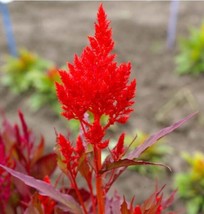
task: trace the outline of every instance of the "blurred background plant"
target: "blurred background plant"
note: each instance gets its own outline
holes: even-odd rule
[[[9,56],[6,58],[4,66],[2,67],[3,75],[1,79],[1,83],[6,86],[12,91],[17,94],[30,91],[32,92],[30,95],[28,100],[32,111],[37,111],[46,106],[48,106],[53,110],[53,114],[59,116],[60,114],[60,105],[57,99],[56,95],[55,86],[55,82],[61,82],[58,72],[58,67],[51,62],[30,51],[23,49],[19,51],[18,57],[13,56]],[[68,122],[69,129],[73,134],[78,132],[79,128],[79,123],[73,120]]]
[[[203,23],[200,28],[196,28],[190,29],[190,32],[189,37],[180,39],[179,48],[180,49],[178,54],[176,58],[177,68],[176,70],[178,74],[196,74],[203,73],[204,71],[204,23]]]
[[[182,200],[184,200],[187,206],[187,214],[193,214],[204,213],[204,154],[200,152],[196,152],[195,154],[191,155],[187,153],[184,153],[183,156],[184,160],[188,163],[188,168],[187,172],[181,172],[176,174],[175,177],[175,186],[178,187],[178,194]]]
[[[24,49],[23,49],[19,51],[19,53],[18,57],[10,56],[6,57],[5,64],[2,68],[2,72],[3,71],[5,75],[3,75],[1,82],[6,86],[8,86],[13,92],[18,93],[27,91],[32,88],[33,88],[34,83],[39,79],[37,79],[38,75],[42,75],[46,70],[52,66],[52,63],[39,57],[38,55],[28,51]]]
[[[41,74],[36,73],[36,79],[38,80],[33,82],[33,86],[35,90],[35,93],[32,94],[31,99],[31,105],[32,107],[35,111],[46,105],[48,105],[52,107],[55,113],[56,112],[58,115],[60,112],[60,107],[58,101],[57,103],[57,99],[55,89],[55,82],[60,82],[60,80],[57,67],[52,67],[48,69],[47,68],[46,72],[40,73]]]

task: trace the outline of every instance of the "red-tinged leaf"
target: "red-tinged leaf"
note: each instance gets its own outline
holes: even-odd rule
[[[25,184],[25,183],[18,179],[14,177],[13,179],[13,183],[15,187],[17,193],[21,195],[21,197],[25,198],[29,198],[31,194],[30,187],[26,185]]]
[[[164,187],[164,185],[159,191],[155,191],[152,195],[150,195],[148,199],[147,198],[141,206],[140,204],[140,208],[142,212],[143,213],[150,214],[154,213],[158,213],[158,214],[160,213],[160,209],[162,209],[162,202],[163,198],[162,191]]]
[[[111,176],[111,179],[105,184],[104,191],[107,193],[115,181],[116,180],[117,180],[119,176],[123,173],[126,168],[127,167],[120,167],[122,168],[118,168],[118,169],[113,171],[113,176]]]
[[[128,208],[127,202],[126,201],[124,197],[124,200],[122,204],[121,203],[120,213],[123,214],[131,214],[131,210],[129,209]]]
[[[133,208],[133,205],[135,197],[134,195],[130,203],[130,209],[132,212]]]
[[[82,211],[79,204],[76,202],[72,196],[61,193],[59,190],[55,189],[52,185],[40,180],[36,179],[32,177],[19,172],[11,169],[7,167],[0,164],[0,166],[13,176],[19,179],[25,183],[25,184],[38,190],[41,195],[47,196],[60,203],[62,206],[64,211],[68,211],[74,214],[82,214]]]
[[[22,127],[25,138],[27,143],[29,143],[29,130],[25,120],[24,117],[23,113],[20,111],[18,112]]]
[[[24,214],[44,214],[41,202],[40,202],[38,193],[34,193],[32,196],[31,200],[28,205],[25,211],[24,210]]]
[[[86,159],[86,155],[85,157],[86,154],[85,154],[79,159],[78,170],[80,173],[86,180],[88,184],[91,184],[92,177],[92,173],[89,165]]]
[[[89,193],[86,189],[82,188],[80,189],[79,190],[80,194],[84,202],[85,202],[90,199],[91,196],[90,191]],[[80,203],[80,202],[77,195],[76,190],[72,188],[68,189],[66,191],[67,194],[72,196],[74,199]]]
[[[102,173],[109,171],[113,169],[116,169],[122,167],[126,167],[136,165],[151,165],[167,167],[170,171],[171,169],[169,167],[163,164],[159,163],[155,163],[146,161],[138,160],[122,159],[111,163],[107,163],[102,167],[101,172]]]
[[[37,147],[34,151],[33,157],[31,163],[31,165],[34,165],[36,161],[40,159],[42,157],[44,150],[44,146],[45,144],[44,139],[42,136],[40,142]]]
[[[160,205],[156,202],[155,195],[151,195],[140,207],[142,211],[142,213],[153,214],[151,213],[156,213],[157,210],[159,206]]]
[[[111,198],[110,198],[106,196],[105,201],[105,210],[107,214],[114,213],[118,214],[120,213],[121,205],[123,201],[123,200],[119,194],[118,194],[116,190]]]
[[[32,171],[31,173],[35,178],[42,179],[47,175],[49,176],[53,173],[56,168],[57,164],[57,157],[55,153],[51,153],[51,154],[46,155],[39,159],[32,167]]]
[[[189,115],[183,119],[182,119],[170,126],[163,129],[159,131],[155,134],[150,136],[144,143],[140,145],[134,150],[128,154],[127,158],[130,159],[138,158],[143,152],[158,141],[158,140],[172,132],[176,129],[178,128],[190,119],[198,113],[196,112]]]
[[[30,207],[27,207],[24,213],[25,214],[43,214],[43,212],[39,212],[34,206],[30,205],[28,206]]]
[[[174,202],[175,195],[177,191],[178,190],[174,190],[170,195],[168,198],[163,201],[162,202],[162,207],[165,209],[169,207],[171,204],[172,206],[173,200]]]

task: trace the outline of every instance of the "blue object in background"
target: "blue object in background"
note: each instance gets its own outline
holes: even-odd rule
[[[14,36],[12,28],[11,20],[10,17],[9,10],[6,3],[4,3],[0,2],[0,11],[2,15],[3,19],[4,28],[6,33],[7,43],[8,41],[9,50],[11,54],[11,55],[16,56],[17,56],[17,50]]]
[[[176,36],[176,30],[177,20],[179,5],[179,0],[171,0],[170,7],[170,16],[169,20],[167,34],[168,32],[167,37],[167,47],[169,48],[173,48],[175,42]]]

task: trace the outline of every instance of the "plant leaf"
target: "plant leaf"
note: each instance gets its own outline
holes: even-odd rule
[[[106,196],[105,201],[106,201],[105,205],[105,209],[106,213],[120,213],[121,205],[123,201],[121,197],[117,192],[116,190],[111,198],[110,198]]]
[[[197,112],[195,112],[182,119],[170,126],[163,129],[162,129],[155,134],[151,135],[144,143],[140,145],[134,150],[128,154],[127,158],[130,159],[138,158],[143,152],[158,141],[158,140],[172,132],[176,129],[178,128],[187,121],[197,114]]]
[[[83,154],[79,160],[78,170],[80,173],[85,179],[89,185],[90,185],[92,181],[91,182],[92,178],[92,173],[90,167],[86,158],[86,154],[87,153]]]
[[[7,167],[0,164],[0,166],[13,176],[19,179],[25,183],[27,185],[34,188],[39,191],[39,193],[45,196],[47,196],[62,204],[67,211],[69,211],[74,214],[82,214],[82,212],[80,208],[80,205],[76,202],[72,196],[64,194],[60,192],[52,186],[52,185],[40,180],[36,179],[32,177],[19,172],[11,169]]]
[[[124,199],[123,203],[121,205],[121,209],[120,210],[121,214],[131,214],[131,212],[128,208],[128,206],[126,200]]]
[[[45,148],[45,144],[44,137],[41,137],[40,142],[33,152],[33,157],[31,163],[31,165],[34,165],[35,164],[37,160],[43,156],[44,148]]]
[[[25,210],[24,214],[39,214],[39,212],[36,208],[31,205]]]
[[[40,158],[32,167],[32,176],[33,176],[38,179],[43,179],[46,175],[50,176],[54,171],[57,165],[57,158],[55,153],[51,153],[51,154],[46,155]]]
[[[167,166],[165,165],[160,163],[156,163],[140,160],[135,160],[125,159],[121,159],[121,160],[110,163],[105,164],[102,169],[101,172],[102,173],[109,171],[113,169],[116,169],[122,167],[126,167],[136,165],[151,165],[162,166],[167,167],[170,171],[171,169]]]
[[[126,168],[127,167],[122,167],[118,168],[117,170],[115,170],[113,175],[109,181],[105,184],[104,191],[107,193],[108,192],[115,181],[116,180],[117,180],[119,176],[123,173]]]
[[[176,194],[177,192],[177,190],[174,190],[167,199],[165,199],[162,203],[162,207],[165,209],[169,207],[171,205],[172,205],[173,202]]]

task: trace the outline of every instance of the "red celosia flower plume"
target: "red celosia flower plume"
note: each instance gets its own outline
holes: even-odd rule
[[[59,146],[59,148],[61,152],[65,159],[63,161],[66,165],[67,170],[75,177],[76,177],[77,173],[77,169],[79,162],[79,160],[85,151],[85,149],[83,145],[82,139],[79,136],[76,143],[76,147],[74,147],[72,146],[70,141],[66,139],[63,135],[59,134],[58,137],[57,141]]]
[[[94,121],[100,122],[101,115],[107,115],[109,119],[107,123],[104,127],[105,128],[116,122],[125,123],[132,109],[133,100],[136,86],[136,80],[134,80],[129,84],[128,81],[130,75],[131,65],[130,63],[123,63],[119,65],[114,60],[116,56],[110,52],[113,50],[114,44],[112,37],[112,31],[108,24],[110,23],[107,19],[102,4],[99,8],[97,16],[98,23],[95,24],[95,35],[89,38],[90,45],[85,48],[80,56],[76,55],[73,64],[68,64],[68,71],[62,70],[59,71],[62,82],[62,84],[56,83],[57,93],[59,99],[62,104],[63,114],[67,119],[78,119],[82,124],[84,121],[84,114],[87,112],[94,116]]]

